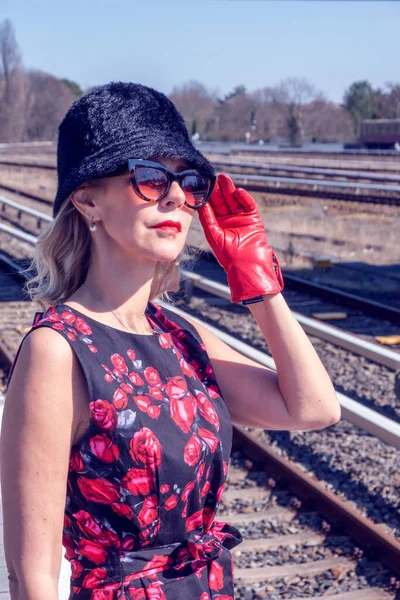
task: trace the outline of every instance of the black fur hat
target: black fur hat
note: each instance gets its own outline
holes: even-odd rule
[[[73,103],[60,125],[59,130],[57,158],[58,188],[53,207],[53,216],[55,217],[63,203],[78,186],[90,179],[104,177],[113,173],[130,158],[152,159],[158,156],[185,160],[191,168],[195,168],[209,176],[215,175],[214,169],[208,160],[195,148],[190,140],[183,117],[172,102],[162,93],[152,88],[136,83],[113,82],[93,88],[90,92]]]

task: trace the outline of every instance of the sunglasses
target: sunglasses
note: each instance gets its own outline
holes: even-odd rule
[[[151,202],[156,202],[164,198],[167,194],[173,181],[177,181],[185,194],[185,205],[193,209],[198,209],[206,204],[213,189],[216,179],[214,176],[206,176],[193,169],[187,170],[177,173],[162,164],[157,162],[139,159],[129,159],[128,162],[129,171],[133,188],[136,194],[144,200]]]

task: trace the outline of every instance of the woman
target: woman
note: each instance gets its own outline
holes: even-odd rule
[[[5,546],[12,600],[56,600],[62,538],[72,569],[70,600],[152,599],[233,600],[231,549],[242,540],[239,531],[213,519],[226,481],[231,445],[231,422],[270,429],[315,429],[337,422],[340,410],[331,382],[305,334],[291,314],[280,292],[283,286],[279,265],[267,241],[254,199],[222,173],[216,180],[212,165],[191,145],[182,116],[163,94],[139,84],[113,83],[96,88],[74,103],[60,126],[58,149],[58,190],[54,205],[54,222],[38,244],[36,260],[37,275],[28,285],[32,296],[46,302],[47,310],[36,315],[34,325],[20,347],[9,385],[4,413],[1,446]],[[233,301],[247,303],[274,355],[277,374],[238,354],[204,328],[151,302],[173,285],[189,227],[196,210],[215,255],[226,271]]]

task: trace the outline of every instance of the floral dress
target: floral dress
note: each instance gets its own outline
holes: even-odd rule
[[[230,550],[242,541],[241,533],[232,526],[214,519],[225,486],[232,441],[232,426],[228,410],[221,396],[205,347],[195,328],[183,318],[150,302],[145,313],[155,335],[133,334],[105,325],[64,304],[53,305],[44,313],[36,313],[32,328],[51,327],[65,337],[73,349],[85,375],[90,403],[90,422],[83,436],[71,449],[66,497],[63,542],[72,571],[70,600],[233,600],[233,565]]]

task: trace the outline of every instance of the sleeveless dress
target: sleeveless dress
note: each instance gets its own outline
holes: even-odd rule
[[[72,571],[70,600],[233,600],[233,562],[229,551],[243,540],[240,532],[230,525],[214,519],[225,486],[232,443],[232,426],[228,410],[222,398],[204,345],[195,328],[183,318],[165,308],[149,303],[145,313],[155,335],[133,334],[105,325],[64,304],[53,305],[43,313],[36,313],[32,328],[49,327],[59,332],[70,344],[81,366],[87,382],[90,405],[90,422],[83,436],[71,449],[66,496],[63,542]]]

